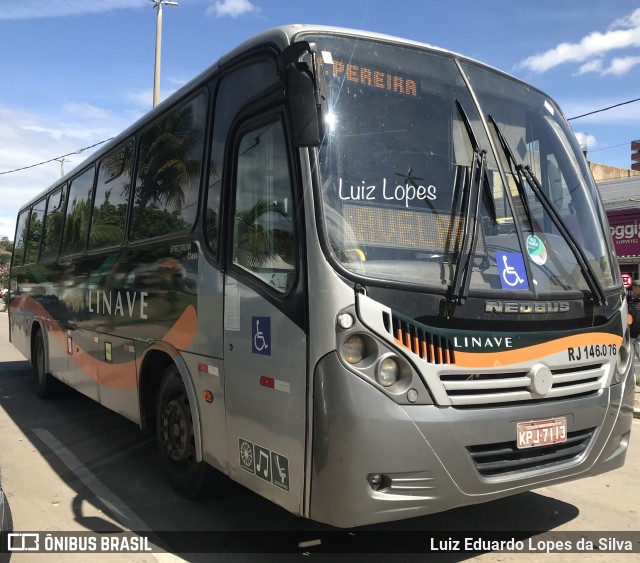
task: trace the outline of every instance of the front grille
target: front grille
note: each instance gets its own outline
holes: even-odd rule
[[[467,447],[476,468],[483,477],[492,477],[511,473],[531,471],[574,460],[580,456],[587,448],[596,428],[591,428],[568,433],[566,442],[551,445],[522,449],[516,448],[516,441]]]
[[[457,406],[483,406],[535,400],[542,400],[555,399],[578,396],[596,392],[602,388],[607,373],[606,364],[594,364],[560,369],[552,369],[552,386],[549,392],[543,397],[536,396],[530,388],[531,382],[528,371],[522,371],[491,373],[444,373],[440,375],[439,379],[452,405]]]
[[[423,326],[395,314],[389,315],[386,311],[383,315],[383,321],[387,330],[394,338],[396,342],[403,347],[411,351],[427,362],[434,364],[455,364],[455,360],[453,346],[452,342],[447,338],[427,331]]]
[[[580,397],[597,394],[605,386],[609,370],[609,364],[604,362],[551,369],[552,385],[548,393],[541,395],[535,393],[532,387],[534,376],[530,368],[508,371],[508,367],[480,368],[476,371],[461,366],[460,371],[456,371],[456,355],[453,339],[438,331],[393,311],[382,311],[382,318],[385,329],[398,345],[410,351],[429,364],[442,366],[438,379],[431,379],[427,382],[438,404],[447,404],[460,408],[488,407],[496,405],[519,404]]]

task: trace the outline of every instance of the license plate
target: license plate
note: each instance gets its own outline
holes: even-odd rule
[[[517,448],[520,449],[542,446],[565,442],[567,438],[567,422],[565,417],[560,417],[551,419],[536,421],[521,422],[517,423]]]

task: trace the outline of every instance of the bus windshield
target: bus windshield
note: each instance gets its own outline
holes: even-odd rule
[[[439,52],[346,37],[320,36],[311,39],[317,43],[328,94],[327,132],[318,156],[327,243],[335,259],[354,276],[369,280],[392,281],[439,287],[439,292],[460,284],[462,269],[468,291],[520,290],[526,293],[593,292],[594,284],[605,289],[617,285],[600,200],[575,138],[555,103],[538,91],[491,69]]]

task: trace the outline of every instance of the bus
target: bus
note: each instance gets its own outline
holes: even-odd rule
[[[630,435],[634,387],[626,298],[601,200],[580,148],[558,105],[549,96],[505,73],[447,50],[390,36],[323,26],[292,25],[266,31],[240,45],[22,208],[18,214],[10,282],[10,338],[33,364],[38,396],[52,397],[63,383],[156,434],[158,455],[173,487],[188,498],[214,493],[231,479],[297,515],[342,528],[429,514],[605,472],[623,466]]]

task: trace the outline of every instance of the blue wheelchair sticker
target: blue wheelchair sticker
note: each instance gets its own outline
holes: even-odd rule
[[[252,353],[257,354],[271,356],[271,342],[270,317],[252,317]]]
[[[502,289],[529,289],[523,256],[521,253],[503,252],[496,252],[496,257],[501,285]]]

